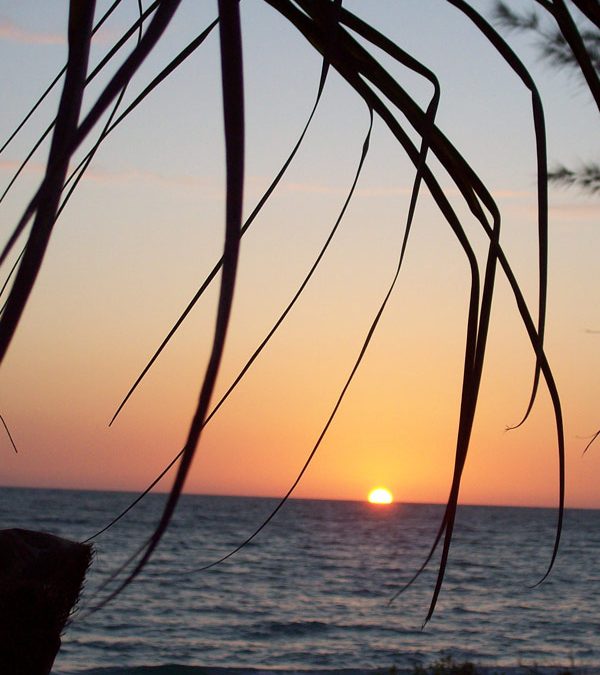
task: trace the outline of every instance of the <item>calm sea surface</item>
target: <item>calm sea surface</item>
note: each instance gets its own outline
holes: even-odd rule
[[[435,578],[436,564],[390,606],[388,600],[412,575],[428,552],[443,513],[440,506],[400,504],[380,508],[357,502],[290,500],[258,538],[228,561],[204,573],[193,570],[225,555],[255,529],[277,503],[269,499],[185,496],[162,546],[139,579],[105,608],[82,621],[76,615],[65,636],[54,673],[88,673],[195,673],[202,667],[310,670],[333,669],[410,669],[436,661],[444,655],[490,667],[555,666],[599,667],[600,661],[600,511],[569,510],[566,514],[563,541],[554,572],[542,586],[531,588],[544,573],[552,548],[557,512],[545,509],[461,507],[447,576],[433,620],[422,630]],[[0,526],[39,529],[81,541],[102,527],[135,496],[125,493],[0,489]],[[164,501],[163,495],[151,495],[112,529],[96,540],[96,555],[79,610],[88,608],[93,591],[149,534]]]

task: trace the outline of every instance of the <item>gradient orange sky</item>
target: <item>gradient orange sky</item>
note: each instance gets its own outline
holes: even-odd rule
[[[219,256],[223,226],[224,187],[217,33],[106,142],[57,225],[38,284],[0,373],[0,409],[20,450],[16,456],[1,432],[2,485],[141,490],[183,445],[204,370],[214,318],[216,286],[204,297],[111,429],[106,426],[120,400]],[[204,433],[186,491],[212,494],[281,495],[288,489],[321,431],[391,280],[399,250],[412,179],[410,165],[380,121],[376,120],[371,150],[355,196],[333,244],[296,308]],[[295,494],[300,497],[364,499],[372,487],[385,484],[399,501],[442,502],[449,491],[458,413],[469,274],[463,254],[428,194],[422,194],[405,266],[372,345],[321,448]],[[532,308],[537,305],[534,141],[528,94],[456,9],[430,0],[404,3],[343,3],[376,25],[438,73],[443,89],[438,123],[472,163],[499,202],[503,217],[503,243]],[[355,172],[369,118],[363,104],[333,72],[307,139],[280,187],[244,239],[232,322],[215,400],[224,392],[295,292],[331,229]],[[567,505],[600,508],[600,447],[580,456],[589,436],[600,427],[600,285],[598,281],[600,222],[597,198],[552,188],[550,198],[550,271],[547,349],[564,404],[567,447]],[[557,455],[553,416],[544,387],[529,422],[517,431],[504,431],[521,418],[528,400],[534,359],[505,280],[499,277],[477,419],[461,494],[463,503],[545,505],[557,504]],[[299,36],[262,2],[242,2],[247,100],[246,214],[250,212],[296,140],[313,104],[321,62]],[[5,95],[0,136],[4,140],[65,59],[65,8],[25,1],[3,9],[0,18],[0,57]],[[510,38],[532,69],[546,103],[550,161],[573,165],[598,155],[598,118],[590,98],[573,78],[544,69],[527,39]],[[177,50],[215,18],[216,4],[187,2],[161,48],[131,85],[130,101]],[[55,111],[55,95],[0,157],[0,177],[3,185]],[[5,203],[1,234],[3,242],[40,177],[47,146],[43,146]],[[132,2],[100,33],[91,63],[96,62],[136,12]],[[483,255],[485,242],[466,215],[448,178],[442,180]],[[414,78],[397,73],[425,105],[431,92]]]

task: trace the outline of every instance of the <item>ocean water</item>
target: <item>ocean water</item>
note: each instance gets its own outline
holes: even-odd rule
[[[165,496],[151,495],[117,525],[95,541],[96,552],[79,609],[67,631],[53,673],[99,675],[173,675],[240,670],[410,670],[433,663],[444,656],[494,669],[543,666],[596,669],[600,663],[600,510],[567,510],[559,558],[549,580],[533,588],[545,571],[552,550],[556,510],[461,506],[447,575],[434,618],[422,629],[435,579],[436,561],[412,587],[390,605],[389,598],[411,577],[428,552],[443,513],[441,506],[404,504],[378,507],[358,502],[291,500],[256,539],[231,559],[207,571],[196,569],[217,559],[239,544],[270,512],[277,502],[271,499],[185,496],[163,543],[141,576],[104,609],[85,617],[98,587],[141,543],[155,524]],[[0,526],[43,530],[81,541],[102,527],[135,496],[125,493],[10,489],[0,489]]]

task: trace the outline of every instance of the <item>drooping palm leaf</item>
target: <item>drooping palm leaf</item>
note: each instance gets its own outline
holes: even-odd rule
[[[362,150],[355,176],[348,194],[337,219],[318,255],[299,287],[282,313],[247,361],[233,381],[207,416],[203,426],[209,423],[232,393],[280,327],[304,291],[329,247],[337,231],[354,193],[368,152],[373,121],[371,112],[369,126]],[[291,487],[265,521],[248,537],[230,553],[199,571],[210,568],[234,555],[253,539],[273,518],[290,496],[308,467],[325,433],[323,433],[319,442],[309,455],[308,459]],[[110,528],[131,510],[143,497],[147,495],[175,464],[183,454],[183,448],[158,475],[146,489],[114,519],[88,540],[95,538]]]
[[[178,6],[180,0],[163,1],[151,22],[144,36],[110,81],[92,109],[79,127],[71,128],[76,124],[86,79],[87,63],[91,33],[85,30],[85,26],[69,26],[69,57],[61,101],[63,116],[60,108],[55,123],[48,128],[47,132],[54,128],[53,139],[45,178],[27,207],[0,255],[0,265],[4,261],[31,218],[36,215],[28,243],[23,253],[13,287],[0,317],[0,363],[9,345],[38,273],[49,238],[56,219],[58,204],[70,157],[74,152],[112,101],[127,84],[165,30]],[[85,12],[89,12],[93,18],[94,3],[85,3]],[[75,17],[83,15],[84,9],[72,12]],[[86,39],[85,50],[80,45]],[[77,113],[73,120],[73,110]]]
[[[595,68],[581,35],[574,22],[568,9],[563,0],[554,0],[551,11],[563,36],[568,44],[578,64],[582,74],[588,86],[590,92],[594,98],[599,111],[600,111],[600,78],[599,74]]]
[[[223,264],[222,256],[214,266],[168,333],[136,379],[118,406],[110,421],[109,426],[113,424],[126,404],[169,342],[183,323],[209,286],[216,277]],[[242,226],[241,235],[242,237],[251,226],[283,177],[301,145],[311,123],[321,99],[328,72],[328,63],[324,59],[315,101],[306,123],[295,145],[279,171],[251,213]]]
[[[582,455],[586,454],[589,449],[592,445],[596,439],[600,437],[600,430],[598,430],[591,438],[590,440],[585,447],[582,453]]]
[[[479,221],[490,238],[490,252],[485,277],[481,320],[478,312],[479,281],[478,266],[463,230],[433,175],[425,168],[424,178],[436,202],[458,238],[470,262],[472,281],[462,399],[457,444],[455,471],[446,515],[444,545],[439,575],[429,616],[434,608],[447,560],[460,483],[475,411],[488,326],[495,257],[499,258],[517,299],[517,304],[538,358],[542,358],[542,371],[548,383],[555,410],[559,440],[560,473],[559,502],[563,504],[564,486],[564,473],[562,419],[557,391],[537,334],[515,278],[499,246],[498,237],[499,214],[491,196],[469,166],[435,126],[431,130],[431,148],[446,167],[472,212]],[[424,132],[423,114],[392,78],[357,44],[344,35],[348,47],[341,56],[335,54],[332,64],[349,83],[382,118],[416,165],[418,160],[417,152],[390,110],[367,85],[365,80],[371,80],[405,115],[422,136]],[[323,35],[318,28],[319,12],[325,9],[320,3],[300,2],[307,15],[313,12],[318,21],[312,23],[289,3],[272,0],[271,4],[285,15],[317,49],[322,50]],[[493,215],[495,225],[491,228],[481,209],[478,197]],[[550,565],[554,561],[562,520],[560,509],[556,543]]]
[[[18,454],[18,450],[10,431],[8,426],[3,416],[1,415],[0,414],[0,419],[8,437],[13,448],[15,453]]]
[[[65,146],[61,162],[70,157],[84,140],[104,113],[137,71],[157,43],[173,17],[181,0],[159,0],[158,8],[141,40],[107,84],[91,109],[76,129],[72,139]],[[35,212],[46,188],[44,181],[30,201],[8,240],[0,256],[0,265],[4,261]],[[0,342],[6,338],[1,336],[5,332],[0,322]],[[4,352],[0,350],[0,361],[2,360]]]
[[[38,274],[51,234],[67,169],[70,154],[69,150],[75,136],[82,101],[89,54],[94,7],[94,2],[79,3],[72,1],[70,5],[69,22],[69,56],[65,74],[65,79],[51,145],[45,178],[38,192],[35,217],[24,254],[20,263],[12,290],[0,319],[0,362],[4,356]]]
[[[159,0],[155,0],[140,16],[136,22],[127,30],[103,58],[90,74],[86,78],[85,84],[86,86],[98,76],[117,53],[126,43],[137,30],[141,30],[144,20],[155,10],[159,3]],[[52,131],[56,122],[55,118],[47,127],[34,144],[29,152],[17,168],[6,187],[0,196],[0,204],[3,201],[33,156]],[[38,105],[60,79],[66,70],[66,65],[56,77],[36,105]],[[26,118],[13,133],[5,145],[15,136],[22,127],[26,121]],[[108,12],[98,23],[95,27],[93,33],[100,28],[107,16]],[[66,182],[69,182],[73,177],[74,171]],[[124,91],[126,85],[120,90]],[[28,116],[34,111],[32,110]]]
[[[107,602],[129,584],[141,571],[158,545],[170,522],[180,497],[199,442],[209,408],[224,349],[228,326],[233,302],[241,236],[244,183],[244,103],[241,29],[238,3],[230,0],[219,0],[219,21],[225,141],[226,177],[226,200],[225,229],[222,273],[213,342],[196,409],[192,419],[175,478],[158,524],[142,550],[139,560],[127,577],[103,603]]]
[[[22,119],[0,148],[0,154],[5,150],[12,141],[18,134],[58,82],[65,73],[67,65],[65,65],[59,72],[32,106],[26,115]],[[92,30],[92,36],[98,31],[122,1],[123,0],[115,0],[105,13],[94,26]]]
[[[62,191],[69,187],[56,212],[55,221],[59,218],[102,143],[106,140],[107,136],[169,75],[187,59],[204,41],[219,21],[215,20],[212,24],[193,40],[152,80],[127,108],[115,120],[115,117],[127,89],[127,82],[119,94],[106,123],[94,145],[65,180]],[[140,11],[140,17],[128,30],[111,49],[102,61],[86,79],[86,87],[133,34],[138,29],[138,45],[141,39],[144,19],[157,7],[159,1],[155,0],[153,4],[144,11]],[[6,196],[33,155],[54,127],[55,119],[36,142],[34,146],[20,165],[0,198],[0,204]],[[1,299],[13,275],[17,270],[26,247],[24,247],[13,264],[0,290]],[[0,316],[4,310],[6,302],[0,308]],[[102,24],[101,20],[94,30]]]

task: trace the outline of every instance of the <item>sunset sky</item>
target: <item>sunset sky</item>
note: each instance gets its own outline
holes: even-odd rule
[[[38,282],[0,373],[0,410],[19,449],[17,455],[0,428],[1,485],[142,490],[182,447],[197,399],[212,335],[218,284],[213,284],[111,428],[107,425],[123,396],[221,254],[224,214],[224,164],[218,35],[216,30],[188,61],[154,93],[106,140],[57,225]],[[186,490],[197,493],[277,496],[286,492],[322,430],[393,276],[399,252],[413,176],[410,163],[380,120],[375,118],[371,147],[355,196],[331,246],[297,306],[204,433]],[[419,201],[405,266],[372,344],[336,418],[295,496],[364,500],[371,488],[384,484],[399,501],[444,502],[449,489],[456,435],[469,281],[466,258],[426,190]],[[349,2],[343,2],[436,72],[443,88],[438,123],[480,175],[497,200],[503,216],[502,242],[534,313],[537,301],[535,158],[530,96],[493,50],[457,10],[440,0]],[[333,71],[311,128],[284,180],[243,240],[233,316],[215,398],[219,399],[293,296],[330,232],[352,182],[369,122],[366,106]],[[588,438],[600,428],[600,216],[597,198],[553,186],[550,193],[550,267],[547,351],[564,405],[567,457],[567,505],[600,508],[600,443],[581,456]],[[553,416],[545,386],[525,427],[504,431],[522,417],[529,397],[534,358],[507,284],[499,273],[479,408],[461,494],[462,503],[554,506],[557,502],[557,449]],[[263,1],[241,2],[247,118],[245,214],[249,214],[296,142],[314,102],[322,62],[301,35]],[[67,2],[29,2],[5,3],[0,10],[0,61],[3,89],[0,141],[4,141],[66,60]],[[598,159],[598,113],[590,96],[575,77],[544,66],[531,38],[508,36],[538,82],[546,110],[550,166]],[[216,2],[184,1],[174,23],[125,95],[129,102],[176,53],[216,17]],[[1,189],[57,110],[57,89],[0,157]],[[48,144],[40,149],[2,205],[0,240],[4,242],[41,178]],[[98,34],[91,60],[92,67],[136,16],[137,2],[127,0]],[[450,180],[434,166],[483,257],[485,240],[467,215]],[[431,88],[386,61],[406,88],[427,106]],[[88,105],[101,88],[91,84]],[[476,5],[489,17],[490,1]],[[98,17],[111,3],[98,1]]]

